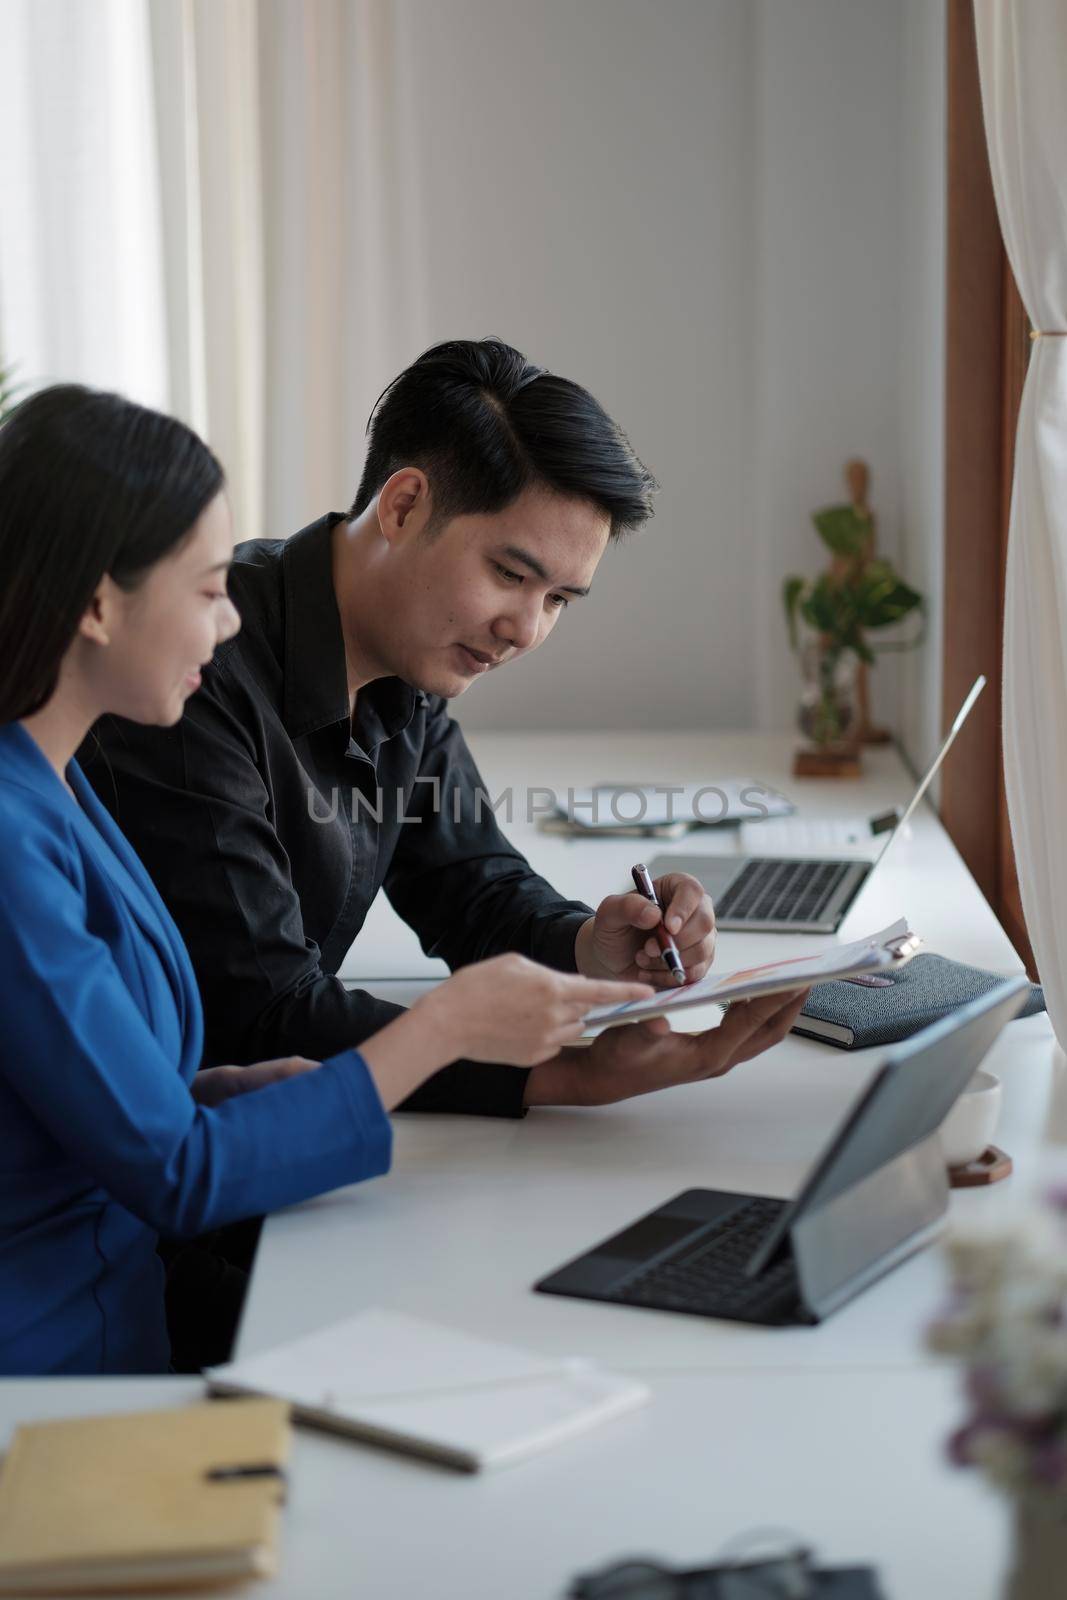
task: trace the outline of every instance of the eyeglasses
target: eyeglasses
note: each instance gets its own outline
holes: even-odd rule
[[[686,1570],[673,1569],[655,1561],[636,1558],[613,1564],[599,1572],[578,1576],[569,1590],[570,1600],[810,1600],[816,1593],[811,1551],[799,1547],[777,1554],[746,1560],[726,1560],[712,1566]]]

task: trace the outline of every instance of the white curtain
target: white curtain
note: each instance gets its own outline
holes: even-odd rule
[[[145,403],[165,406],[169,391],[158,181],[147,15],[141,0],[4,0],[0,7],[0,61],[3,65],[3,114],[0,135],[0,362],[16,365],[18,379],[30,388],[65,379],[116,388]]]
[[[264,500],[266,326],[264,300],[263,181],[258,73],[259,38],[256,0],[149,0],[171,373],[171,409],[186,418],[211,444],[225,464],[238,539],[263,532]]]
[[[266,338],[265,489],[272,535],[285,534],[328,509],[344,510],[351,500],[362,465],[366,417],[383,386],[429,343],[426,306],[428,253],[421,232],[421,152],[406,78],[412,17],[399,0],[258,0],[260,116],[262,144]]]
[[[393,0],[0,0],[0,51],[5,73],[5,132],[0,142],[0,363],[15,363],[30,387],[68,378],[118,390],[183,417],[208,439],[226,466],[238,537],[284,535],[323,511],[348,505],[361,466],[364,422],[378,391],[422,346],[424,331],[417,157],[401,106],[403,52]]]
[[[1019,416],[1008,550],[1005,612],[1003,726],[1006,789],[1024,912],[1057,1039],[1067,1045],[1067,336],[1067,36],[1067,0],[975,0],[978,52],[985,123],[994,188],[1005,245],[1023,302],[1036,334]]]

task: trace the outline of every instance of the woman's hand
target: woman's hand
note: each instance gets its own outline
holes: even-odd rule
[[[526,1066],[544,1062],[582,1035],[585,1015],[596,1007],[651,997],[653,990],[647,983],[595,979],[559,972],[516,954],[507,954],[465,967],[413,1006],[413,1014],[431,1022],[435,1032],[447,1045],[449,1057]]]
[[[293,1056],[266,1061],[244,1067],[229,1065],[201,1070],[189,1086],[194,1099],[202,1105],[216,1106],[235,1095],[253,1091],[317,1068],[321,1063],[306,1058]]]

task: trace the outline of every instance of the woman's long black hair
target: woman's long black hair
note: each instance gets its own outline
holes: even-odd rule
[[[24,401],[0,423],[0,725],[31,715],[48,702],[56,687],[60,666],[103,575],[130,591],[156,562],[177,547],[224,484],[222,468],[210,449],[184,423],[115,395],[67,384],[44,389]]]

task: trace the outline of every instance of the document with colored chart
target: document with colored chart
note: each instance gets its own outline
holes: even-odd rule
[[[700,1005],[729,1003],[774,993],[801,990],[818,983],[875,974],[902,967],[921,947],[921,940],[910,931],[904,919],[867,937],[810,954],[724,972],[712,971],[696,983],[660,992],[648,999],[594,1009],[584,1019],[589,1030],[644,1020]]]

